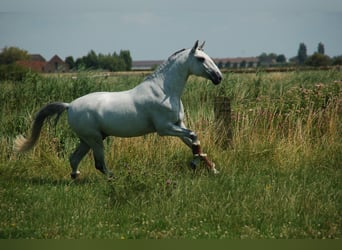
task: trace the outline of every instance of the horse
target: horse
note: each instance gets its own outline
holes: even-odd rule
[[[184,121],[184,110],[181,98],[187,80],[190,75],[200,76],[212,81],[216,85],[222,81],[222,74],[211,58],[203,50],[204,42],[200,46],[197,40],[193,47],[188,49],[182,49],[174,53],[138,85],[130,90],[117,92],[93,92],[75,99],[71,103],[57,102],[47,104],[38,111],[33,122],[29,139],[21,135],[17,136],[14,142],[14,149],[18,152],[24,152],[33,148],[39,137],[45,119],[56,116],[55,126],[62,112],[67,111],[68,123],[71,128],[79,138],[79,144],[69,159],[72,171],[71,178],[75,180],[80,174],[78,166],[83,157],[92,149],[96,169],[110,178],[113,174],[106,166],[104,156],[104,146],[103,141],[107,136],[124,137],[135,137],[157,132],[161,136],[173,136],[178,137],[192,150],[193,156],[190,166],[195,169],[202,161],[214,174],[218,173],[213,162],[208,159],[207,155],[202,152],[199,139],[196,133],[186,127]]]

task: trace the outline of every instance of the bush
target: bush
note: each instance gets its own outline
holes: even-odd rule
[[[306,65],[319,67],[320,66],[327,66],[331,64],[331,61],[329,57],[323,54],[318,53],[314,53],[312,56],[308,57],[308,58],[305,63],[306,63]]]
[[[331,63],[334,65],[342,65],[342,55],[338,56],[337,56],[333,58],[333,62]]]
[[[30,70],[14,63],[12,64],[4,64],[0,65],[0,81],[22,81],[25,77],[30,71]]]

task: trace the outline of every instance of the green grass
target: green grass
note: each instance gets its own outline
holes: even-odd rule
[[[106,158],[108,167],[116,174],[111,182],[95,170],[91,153],[80,164],[81,178],[76,181],[71,181],[68,157],[76,145],[77,138],[68,127],[64,114],[56,128],[48,124],[44,127],[39,143],[32,152],[22,155],[15,154],[12,149],[15,136],[29,131],[34,114],[40,107],[51,101],[70,101],[89,92],[102,90],[115,91],[133,87],[143,79],[138,76],[124,76],[105,78],[91,78],[88,73],[80,73],[76,80],[64,76],[46,77],[28,75],[24,81],[18,83],[4,82],[0,84],[0,238],[94,238],[127,239],[168,238],[204,239],[211,238],[246,239],[275,238],[341,238],[342,214],[342,188],[341,181],[342,143],[341,133],[342,129],[342,73],[338,71],[314,71],[307,72],[240,74],[227,74],[219,87],[199,78],[191,77],[183,97],[189,127],[198,133],[205,151],[215,162],[221,174],[215,176],[210,174],[202,166],[195,173],[187,167],[192,154],[177,138],[161,137],[154,135],[130,139],[110,138],[106,140]],[[232,141],[228,147],[223,137],[222,127],[217,125],[213,109],[216,96],[230,96],[232,107]]]

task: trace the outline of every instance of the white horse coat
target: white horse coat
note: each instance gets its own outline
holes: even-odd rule
[[[70,158],[72,170],[71,176],[75,178],[79,175],[78,164],[87,152],[91,149],[93,150],[96,168],[107,175],[112,173],[107,170],[104,160],[104,154],[103,139],[108,136],[127,137],[133,137],[155,132],[162,136],[178,136],[191,148],[196,159],[202,159],[213,172],[217,172],[214,166],[201,151],[199,141],[195,133],[185,127],[184,122],[184,111],[181,97],[188,77],[192,74],[204,77],[211,80],[214,84],[218,84],[222,79],[222,74],[210,57],[202,51],[203,43],[200,47],[197,41],[192,49],[184,49],[175,53],[152,74],[134,88],[126,91],[118,92],[97,92],[88,94],[69,103],[54,103],[44,106],[38,113],[34,122],[30,140],[19,136],[16,141],[16,147],[18,151],[25,151],[31,148],[38,139],[44,119],[55,114],[59,115],[67,108],[69,125],[80,138],[80,144]],[[192,162],[197,164],[198,160]]]

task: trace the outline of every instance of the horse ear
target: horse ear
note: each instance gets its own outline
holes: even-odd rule
[[[205,41],[203,41],[203,42],[198,48],[199,50],[203,50],[204,44],[205,46]]]
[[[199,41],[197,40],[194,45],[192,49],[191,50],[192,54],[193,53],[197,50]]]

